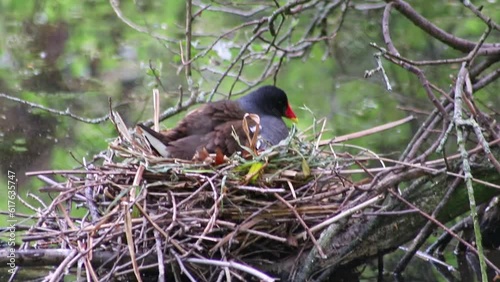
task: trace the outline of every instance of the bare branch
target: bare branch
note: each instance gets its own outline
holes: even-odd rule
[[[78,116],[72,113],[71,113],[69,109],[66,109],[66,111],[61,111],[53,109],[34,103],[15,97],[2,93],[0,93],[0,98],[4,98],[22,104],[26,105],[33,108],[40,109],[55,115],[63,116],[67,116],[79,121],[86,123],[93,124],[97,124],[102,123],[109,119],[109,114],[105,115],[105,116],[93,119],[86,118]]]
[[[178,41],[159,34],[154,33],[150,30],[148,28],[142,27],[136,24],[124,16],[123,13],[120,8],[119,5],[120,0],[109,0],[110,4],[118,18],[120,19],[127,25],[138,32],[147,34],[157,39],[165,41],[171,43],[175,43]]]
[[[476,47],[476,43],[455,36],[446,32],[429,21],[412,8],[410,4],[402,0],[387,0],[385,1],[395,8],[418,27],[440,41],[449,46],[463,52],[470,52]],[[487,43],[477,51],[479,55],[493,55],[500,54],[500,43]]]

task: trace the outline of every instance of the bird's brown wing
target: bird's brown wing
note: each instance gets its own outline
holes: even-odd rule
[[[215,152],[218,147],[225,155],[231,156],[234,152],[242,150],[237,140],[234,137],[232,133],[235,132],[238,138],[241,145],[248,146],[247,138],[243,129],[243,124],[242,120],[237,120],[223,123],[218,126],[211,132],[204,137],[204,141],[206,142],[206,149],[210,152]]]
[[[162,141],[160,142],[166,146],[154,147],[161,155],[175,158],[190,159],[194,156],[196,152],[204,148],[210,153],[215,153],[217,148],[221,150],[223,154],[228,156],[241,149],[238,143],[232,135],[233,129],[239,138],[242,145],[248,146],[248,141],[243,128],[243,119],[245,112],[240,108],[238,103],[233,101],[220,101],[204,105],[190,113],[183,119],[179,123],[175,128],[158,133],[148,128],[141,127],[150,134],[153,138]],[[249,126],[254,126],[253,121],[249,121]],[[163,150],[167,152],[162,154]]]
[[[175,128],[161,132],[164,136],[164,140],[167,144],[193,135],[204,135],[210,133],[215,130],[215,128],[224,124],[242,120],[244,116],[245,112],[240,108],[238,103],[234,101],[219,101],[204,105],[190,113],[183,119],[179,123]]]
[[[234,129],[234,131],[238,137],[240,144],[248,147],[248,141],[243,128],[243,124],[242,120],[235,120],[222,123],[217,126],[210,132],[203,134],[190,135],[168,143],[167,148],[173,158],[191,159],[195,155],[197,151],[201,151],[204,147],[210,154],[216,152],[216,149],[220,149],[224,155],[229,156],[242,149],[232,134]]]

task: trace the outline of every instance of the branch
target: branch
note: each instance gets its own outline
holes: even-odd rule
[[[396,193],[392,194],[405,201],[387,201],[383,208],[379,210],[381,214],[371,219],[364,216],[350,219],[351,223],[333,236],[324,249],[329,256],[328,260],[319,260],[306,272],[311,273],[323,272],[320,277],[325,277],[340,266],[352,263],[356,264],[359,260],[366,261],[367,258],[391,252],[397,247],[415,238],[416,233],[431,219],[436,224],[448,231],[441,222],[447,222],[467,211],[467,195],[464,188],[464,183],[442,174],[438,174],[431,176],[422,177],[418,173],[391,184],[393,188],[406,181],[417,184],[405,189],[401,197]],[[500,174],[494,173],[495,169],[483,158],[481,163],[472,166],[472,173],[477,176],[485,176],[492,183],[500,183]],[[478,183],[474,188],[478,203],[488,201],[493,196],[500,193],[499,190],[488,188]],[[456,181],[460,183],[448,202],[434,218],[429,216],[442,201],[451,183]],[[305,271],[306,264],[304,264],[307,254],[295,259],[299,268],[298,272]],[[394,212],[407,210],[408,203],[413,203],[411,206],[414,210],[418,208],[421,212],[415,213],[394,214]],[[272,269],[290,269],[290,261],[284,261],[276,265]],[[500,155],[500,150],[496,149],[495,155]],[[454,165],[460,165],[460,159]],[[393,213],[383,214],[387,211]],[[457,239],[462,240],[458,235]],[[322,281],[319,277],[317,281]]]
[[[186,78],[190,84],[191,80],[191,51],[192,29],[192,23],[193,19],[192,12],[192,0],[186,0],[186,31],[185,29],[186,43],[185,47],[186,49],[186,54],[185,58],[182,59],[188,63],[183,64],[186,66],[185,70]],[[190,87],[191,89],[191,84]]]
[[[176,40],[154,33],[150,30],[148,28],[142,27],[136,24],[124,16],[119,6],[119,0],[109,0],[112,8],[115,13],[120,20],[121,20],[127,25],[138,32],[147,34],[157,39],[165,41],[171,43],[177,43],[177,40]]]
[[[15,97],[2,93],[0,93],[0,98],[4,98],[13,101],[26,105],[30,107],[40,109],[49,112],[49,113],[61,116],[67,116],[79,121],[86,123],[93,124],[98,124],[103,122],[109,119],[109,114],[99,118],[91,119],[78,116],[70,112],[68,108],[66,111],[61,111],[49,108],[39,104],[34,103]]]
[[[453,48],[465,52],[469,52],[473,50],[476,45],[476,43],[455,36],[443,30],[430,22],[416,11],[406,2],[402,0],[385,0],[418,27],[436,39]],[[485,45],[478,50],[478,55],[495,55],[500,54],[500,44],[496,43],[489,43]]]

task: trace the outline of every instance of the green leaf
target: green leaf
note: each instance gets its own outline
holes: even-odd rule
[[[310,168],[306,160],[305,159],[304,157],[302,160],[302,171],[304,175],[304,177],[306,177],[310,176],[311,173]]]
[[[264,165],[264,164],[260,162],[255,162],[257,163],[252,164],[246,176],[245,175],[245,180],[248,182],[253,183],[257,180]]]

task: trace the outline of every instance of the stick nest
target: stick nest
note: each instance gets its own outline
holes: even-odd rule
[[[60,182],[42,190],[59,192],[52,202],[42,211],[38,221],[25,235],[23,240],[36,248],[53,248],[78,250],[64,267],[73,267],[80,258],[90,258],[91,263],[84,263],[86,273],[94,278],[105,279],[142,274],[152,270],[154,276],[173,277],[177,280],[214,281],[223,276],[251,280],[270,280],[265,270],[275,262],[315,248],[322,254],[316,240],[328,224],[322,224],[342,211],[363,192],[355,189],[357,183],[341,171],[348,171],[351,166],[364,166],[358,160],[365,151],[356,157],[334,151],[332,145],[318,146],[321,135],[321,123],[317,122],[303,133],[297,134],[294,130],[288,139],[265,151],[244,158],[238,154],[215,166],[210,156],[201,162],[175,160],[158,157],[140,135],[120,130],[121,136],[110,143],[109,149],[96,157],[92,164],[85,165],[83,170],[55,172],[66,179],[62,186]],[[100,253],[110,254],[97,264],[92,261]]]

